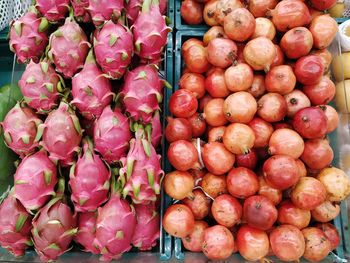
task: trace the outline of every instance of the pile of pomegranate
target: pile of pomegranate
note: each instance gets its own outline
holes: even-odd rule
[[[339,203],[350,194],[350,180],[343,170],[331,166],[334,155],[327,136],[337,128],[339,120],[338,112],[328,104],[334,98],[336,90],[329,71],[332,55],[327,49],[334,39],[338,30],[336,21],[322,11],[334,5],[335,1],[267,0],[250,0],[248,4],[235,0],[216,0],[206,1],[184,0],[182,4],[182,17],[189,23],[198,16],[212,27],[204,34],[203,39],[190,38],[183,43],[181,52],[184,64],[178,90],[174,92],[169,101],[170,117],[164,134],[169,144],[167,156],[174,170],[164,177],[164,188],[167,194],[177,201],[167,209],[163,219],[163,225],[166,231],[173,236],[182,239],[183,245],[189,251],[202,252],[211,260],[224,260],[238,251],[245,260],[256,261],[274,255],[282,261],[297,261],[302,257],[310,261],[321,261],[333,250],[338,247],[340,239],[338,231],[331,222],[340,214]]]

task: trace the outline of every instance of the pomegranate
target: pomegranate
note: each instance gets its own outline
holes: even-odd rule
[[[239,63],[237,64],[232,66],[225,70],[225,82],[228,89],[232,92],[244,91],[251,87],[253,80],[254,74],[252,69],[248,64],[244,63]]]
[[[224,99],[220,98],[214,98],[208,102],[204,108],[204,116],[207,123],[208,124],[215,127],[225,125],[227,122],[223,108],[224,106]]]
[[[275,188],[274,188],[268,184],[263,176],[259,176],[259,188],[258,193],[259,195],[267,197],[274,205],[278,205],[281,202],[282,198],[282,191]]]
[[[225,227],[220,225],[216,225],[206,229],[204,232],[204,241],[202,245],[202,250],[206,257],[212,260],[224,260],[230,257],[234,250],[234,238],[231,232]]]
[[[205,47],[204,46],[203,42],[200,41],[200,43],[194,43],[185,48],[186,49],[182,48],[182,56],[186,65],[190,72],[197,73],[202,73],[206,72],[209,68],[210,66],[209,62],[207,58],[207,51]],[[189,40],[187,40],[184,44],[188,41]]]
[[[237,47],[237,62],[240,63],[246,63],[245,59],[244,58],[243,51],[245,47],[246,43],[245,45],[245,42],[238,42],[236,43]]]
[[[238,200],[234,197],[228,194],[222,194],[214,199],[211,209],[211,212],[213,216],[217,223],[224,226],[228,228],[230,228],[237,224],[239,224],[242,216],[242,207]]]
[[[171,96],[169,102],[169,109],[172,114],[177,117],[182,118],[186,118],[190,117],[197,111],[198,107],[198,102],[195,96],[192,92],[189,91],[184,89],[182,89],[175,91]]]
[[[211,204],[211,200],[204,194],[202,190],[198,189],[194,189],[196,190],[193,190],[193,197],[189,198],[188,197],[182,200],[183,204],[184,204],[190,208],[196,220],[201,220],[208,216],[210,210]]]
[[[184,73],[180,79],[179,84],[179,88],[185,89],[192,92],[196,96],[197,100],[205,95],[205,79],[203,75],[196,73],[185,73],[185,75]]]
[[[305,244],[304,237],[301,231],[296,227],[292,225],[281,225],[272,230],[270,234],[270,244],[274,255],[280,259],[284,261],[298,261],[303,256],[305,249]]]
[[[324,66],[322,61],[320,57],[319,56],[311,55],[307,55],[309,56],[300,57],[302,58],[298,59],[295,65],[295,70],[294,70],[297,80],[304,85],[314,85],[320,82],[323,75],[324,70]]]
[[[170,163],[176,170],[181,171],[186,171],[192,168],[196,168],[198,164],[198,154],[197,150],[193,145],[192,143],[184,140],[177,140],[179,141],[172,142],[169,147],[168,149],[167,156]]]
[[[331,251],[331,244],[330,242],[323,231],[318,228],[314,227],[309,227],[302,230],[302,233],[304,237],[305,241],[305,251],[303,257],[307,260],[315,262],[321,261],[326,258]]]
[[[227,87],[225,81],[225,72],[223,69],[219,68],[214,68],[212,72],[206,77],[205,82],[205,88],[208,93],[214,98],[226,98],[230,93],[230,92]]]
[[[271,228],[276,221],[278,216],[277,210],[273,203],[265,196],[256,195],[248,198],[244,201],[243,210],[243,214],[244,218],[249,226],[262,230],[267,230]]]
[[[338,204],[330,202],[328,200],[324,202],[311,211],[312,218],[316,221],[323,223],[329,222],[333,220],[339,215],[340,211],[340,207]]]
[[[314,8],[320,11],[324,11],[328,9],[329,9],[334,6],[337,2],[336,0],[326,0],[322,1],[314,0],[310,0],[311,3]]]
[[[311,105],[311,103],[307,95],[301,91],[296,89],[291,92],[285,95],[284,97],[287,104],[287,116],[291,118],[293,118],[297,111],[304,108],[312,106]]]
[[[203,18],[205,22],[208,26],[215,26],[219,25],[219,24],[216,19],[215,12],[216,14],[216,8],[218,1],[219,0],[209,0],[209,1],[205,3],[203,13]]]
[[[292,225],[298,228],[298,229],[302,229],[308,226],[310,222],[311,218],[311,214],[309,210],[307,210],[301,209],[295,206],[291,201],[287,200],[286,200],[279,205],[278,212],[278,222],[281,224],[287,224]]]
[[[210,28],[209,28],[207,32],[204,34],[203,38],[203,42],[206,47],[212,39],[219,38],[227,38],[227,37],[222,26],[214,26]]]
[[[264,95],[258,100],[258,108],[257,112],[258,116],[268,122],[276,122],[280,121],[286,116],[287,112],[287,104],[283,96],[277,93],[268,93]]]
[[[311,16],[308,8],[305,3],[299,0],[283,0],[276,5],[275,9],[270,12],[271,17],[272,15],[272,20],[276,27],[278,31],[285,32],[290,29],[297,27],[303,26],[309,24],[311,20]]]
[[[293,119],[293,126],[296,131],[304,138],[311,139],[323,138],[327,131],[327,118],[324,112],[320,108],[316,107],[308,107],[298,111],[295,115]]]
[[[300,159],[296,159],[296,160],[298,167],[298,171],[300,179],[302,177],[308,176],[307,175],[307,170],[305,166],[304,161],[303,163]]]
[[[190,122],[187,119],[183,118],[174,118],[168,117],[167,120],[168,123],[165,130],[165,136],[168,142],[173,142],[179,140],[191,140],[192,136],[192,130]]]
[[[220,195],[223,194],[227,193],[226,179],[226,175],[219,175],[219,176],[211,174],[212,173],[207,173],[203,178],[201,182],[201,187],[203,188],[204,192],[208,194],[210,197],[215,198]]]
[[[339,246],[340,242],[340,236],[338,231],[336,227],[333,225],[329,223],[322,223],[324,224],[318,223],[320,224],[316,224],[316,227],[322,230],[330,242],[331,246],[331,250],[334,250]]]
[[[188,250],[194,252],[201,252],[202,250],[202,244],[204,240],[204,231],[210,226],[204,221],[195,221],[193,231],[187,236],[183,238],[182,239],[183,246]]]
[[[236,9],[238,8],[242,8],[243,6],[242,2],[239,0],[218,0],[216,7],[215,14],[215,18],[218,23],[222,25],[224,24],[224,21],[225,17]]]
[[[324,105],[320,106],[324,112],[327,118],[327,134],[332,132],[338,127],[339,123],[339,116],[337,111],[332,106],[328,105]]]
[[[302,177],[293,189],[291,193],[291,200],[296,207],[307,210],[312,210],[321,204],[326,200],[326,190],[322,183],[318,180],[312,177]]]
[[[223,142],[226,148],[230,151],[235,154],[241,154],[248,153],[249,151],[254,145],[255,138],[254,131],[247,125],[239,123],[233,123],[226,127],[223,137]]]
[[[246,225],[243,225],[238,231],[236,241],[238,250],[241,256],[245,259],[249,261],[256,261],[263,260],[265,256],[267,256],[269,249],[269,240],[268,236],[266,232]]]
[[[242,199],[244,199],[255,194],[259,189],[259,183],[257,175],[251,170],[247,168],[243,167],[239,167],[237,168],[233,168],[228,174],[226,178],[227,188],[228,192],[233,196]]]
[[[206,169],[191,169],[187,171],[193,176],[193,177],[195,181],[195,186],[198,186],[200,182],[203,178],[207,172]]]
[[[252,13],[254,17],[265,17],[268,11],[274,9],[278,2],[278,0],[251,0],[248,2],[249,4],[248,8],[251,13]]]
[[[321,80],[316,84],[314,85],[307,85],[303,87],[303,91],[309,98],[312,104],[313,105],[317,105],[328,104],[334,98],[336,90],[335,85],[331,79],[327,76],[322,76]]]
[[[190,209],[186,206],[182,204],[176,204],[169,207],[168,207],[163,217],[163,224],[162,224],[166,232],[175,237],[184,238],[190,234],[191,234],[194,228],[195,222],[194,217]]]
[[[291,92],[294,88],[296,84],[296,78],[291,67],[287,65],[279,65],[281,66],[276,66],[271,69],[266,75],[265,80],[265,86],[267,91],[270,92],[278,93],[282,95],[285,95]]]
[[[324,49],[328,47],[333,41],[338,31],[338,26],[336,21],[330,15],[326,14],[322,15],[320,15],[315,17],[311,22],[309,29],[313,36],[314,42],[314,47],[318,49]]]
[[[283,65],[285,62],[284,54],[282,50],[279,45],[275,45],[276,53],[275,57],[273,61],[273,63],[272,63],[270,68],[280,65]]]
[[[226,127],[227,126],[217,126],[219,127],[214,127],[211,129],[210,130],[208,134],[208,142],[223,142],[223,137]]]
[[[212,100],[212,97],[208,94],[207,94],[199,100],[199,104],[198,109],[199,112],[204,112],[204,109],[207,103]]]
[[[311,54],[318,56],[322,59],[324,65],[325,71],[324,71],[325,73],[328,72],[329,69],[333,58],[331,53],[328,49],[324,49],[320,50],[316,49],[311,51]]]
[[[255,137],[254,146],[255,148],[268,146],[269,140],[274,130],[272,125],[268,122],[260,118],[256,117],[247,125],[254,131]]]
[[[225,148],[224,144],[217,142],[211,142],[204,145],[202,153],[203,163],[204,161],[205,166],[210,173],[217,175],[225,174],[226,173],[233,167],[235,160],[235,156],[229,151]]]
[[[258,158],[257,154],[255,149],[251,149],[249,153],[244,154],[236,155],[236,166],[239,167],[244,167],[249,169],[254,170],[257,164]]]
[[[273,40],[275,37],[276,33],[276,29],[274,25],[270,19],[263,17],[259,17],[255,19],[255,30],[252,36],[250,37],[253,39],[259,37],[265,37],[271,40]]]
[[[194,186],[194,181],[193,177],[189,172],[179,171],[174,171],[169,173],[164,177],[164,189],[167,194],[174,199],[179,200],[181,200],[185,198],[190,196],[192,199],[193,195],[192,191]]]
[[[233,64],[235,62],[237,55],[237,46],[232,40],[223,38],[216,38],[212,40],[208,43],[207,50],[207,58],[208,60],[213,66],[221,68],[226,68]]]
[[[276,56],[276,49],[272,41],[269,39],[265,37],[257,37],[257,38],[250,40],[246,45],[243,52],[244,58],[247,63],[255,70],[263,70],[268,71]]]
[[[251,87],[247,89],[247,93],[248,91],[253,97],[257,99],[261,97],[265,92],[266,91],[265,82],[265,78],[263,75],[255,74],[253,78],[253,81]]]
[[[287,57],[291,59],[297,59],[303,56],[304,56],[308,55],[311,50],[313,46],[313,37],[311,33],[307,28],[303,27],[296,27],[286,32],[282,38],[280,42],[280,46]]]
[[[191,127],[192,135],[194,138],[202,136],[205,133],[206,129],[206,123],[203,114],[199,113],[196,112],[194,115],[189,118],[188,119],[189,122]]]
[[[181,7],[180,11],[181,17],[185,22],[186,23],[190,25],[198,25],[202,23],[203,19],[203,5],[194,0],[185,0],[181,2]]]
[[[224,19],[224,25],[223,23],[224,30],[227,36],[231,39],[235,41],[241,42],[245,41],[250,38],[253,34],[255,30],[256,23],[255,22],[254,16],[245,8],[237,8],[228,14]]]
[[[319,170],[329,166],[331,163],[333,159],[334,155],[333,151],[327,140],[328,139],[313,139],[311,140],[306,140],[305,143],[305,147],[304,151],[301,156],[301,160],[310,168],[315,170]]]
[[[225,100],[223,110],[227,120],[231,122],[248,123],[253,119],[255,114],[257,111],[257,104],[255,99],[249,92],[239,91],[241,92],[236,92],[228,96]]]
[[[200,40],[195,38],[191,38],[187,40],[183,43],[181,50],[181,55],[183,56],[187,53],[188,53],[190,48],[193,46],[199,45],[200,46],[204,46],[204,43]]]

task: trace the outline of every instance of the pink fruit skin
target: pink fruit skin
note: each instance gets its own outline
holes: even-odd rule
[[[95,53],[97,62],[101,67],[103,72],[107,74],[110,78],[115,79],[121,78],[124,74],[131,61],[133,54],[133,38],[132,34],[128,28],[118,23],[116,24],[109,20],[102,28],[101,30],[95,30],[94,49]]]
[[[163,84],[161,80],[158,75],[157,68],[153,65],[142,65],[128,72],[125,77],[125,81],[121,93],[126,110],[135,121],[139,121],[145,123],[149,123],[152,121],[152,117],[155,112],[160,109],[159,104],[162,100],[162,92]]]
[[[100,252],[97,246],[95,239],[96,228],[97,212],[88,212],[84,213],[79,213],[78,216],[78,232],[76,236],[74,237],[74,241],[78,243],[84,247],[84,251],[93,253],[94,254],[99,254]]]
[[[20,63],[28,63],[31,59],[37,63],[44,52],[46,47],[48,43],[48,37],[45,31],[47,27],[48,23],[45,27],[40,27],[41,21],[44,19],[36,17],[38,16],[33,12],[29,11],[22,17],[18,20],[12,23],[9,35],[10,40],[9,41],[10,48],[17,56],[17,61]]]
[[[94,211],[105,202],[107,201],[109,189],[109,180],[111,175],[109,170],[99,156],[93,152],[93,148],[91,142],[84,142],[84,152],[83,156],[79,157],[77,163],[71,167],[69,184],[72,192],[71,198],[74,204],[76,211],[81,212]]]
[[[28,105],[39,113],[44,114],[51,110],[57,106],[57,102],[59,98],[59,91],[62,87],[59,76],[55,71],[54,67],[47,62],[41,62],[37,64],[31,61],[27,66],[21,78],[18,83],[25,100]]]
[[[35,151],[35,150],[39,144],[35,138],[37,134],[37,128],[42,122],[34,112],[28,107],[22,107],[19,102],[6,114],[4,121],[0,123],[3,128],[6,145],[10,148],[22,158],[27,155]]]
[[[89,0],[71,0],[71,3],[74,11],[74,15],[76,19],[80,22],[82,22],[87,23],[91,21],[91,18],[87,10],[86,9],[89,5]]]
[[[45,262],[55,260],[68,250],[71,242],[78,229],[76,227],[77,223],[76,216],[73,214],[68,205],[63,203],[60,197],[52,200],[41,209],[39,211],[34,218],[32,224],[33,224],[32,235],[35,249],[41,260]]]
[[[57,182],[57,174],[56,167],[50,160],[47,156],[46,151],[40,151],[36,153],[28,156],[24,158],[18,167],[16,172],[14,176],[14,195],[22,204],[28,211],[35,210],[39,209],[41,207],[49,200],[51,196],[55,194],[54,189]]]
[[[64,18],[68,12],[68,10],[70,2],[69,0],[36,0],[36,4],[35,6],[43,16],[47,18],[50,22],[59,22],[59,21],[64,19]]]
[[[41,145],[48,151],[50,155],[50,159],[55,162],[59,161],[62,166],[70,166],[73,162],[73,158],[75,153],[79,151],[79,145],[81,141],[82,135],[82,131],[80,127],[79,121],[74,112],[70,109],[68,104],[62,101],[59,108],[51,112],[46,119],[43,125],[41,125],[43,130],[43,135]]]
[[[160,115],[158,111],[157,111],[153,117],[151,124],[152,130],[151,137],[151,141],[154,148],[158,148],[157,147],[161,141],[162,137],[162,125],[160,119]]]
[[[129,146],[129,142],[132,137],[129,127],[129,123],[127,117],[122,114],[120,109],[116,108],[112,111],[111,107],[107,106],[103,111],[101,115],[97,120],[94,126],[94,138],[95,148],[109,164],[115,163],[125,156]]]
[[[76,74],[72,79],[72,92],[73,100],[71,103],[76,106],[84,118],[91,120],[95,118],[100,116],[104,108],[109,105],[112,100],[113,96],[112,90],[112,86],[109,80],[104,76],[102,72],[97,66],[94,59],[91,51],[89,54],[84,66],[83,70]]]
[[[167,35],[172,29],[166,26],[165,18],[161,14],[158,5],[150,5],[148,10],[140,13],[138,16],[131,29],[134,35],[135,47],[135,53],[140,57],[142,61],[147,62],[157,63],[161,60],[161,56],[163,49],[167,42]],[[145,1],[150,2],[150,0],[145,0],[143,6],[145,6]]]
[[[150,250],[157,244],[157,240],[160,235],[160,217],[157,211],[155,203],[153,202],[145,205],[143,204],[134,204],[135,207],[137,222],[134,234],[132,238],[132,244],[136,247],[143,251],[146,250]]]
[[[127,18],[128,18],[129,26],[130,26],[134,23],[138,16],[141,10],[142,6],[143,0],[129,0],[126,6]],[[165,15],[167,10],[167,0],[160,0],[159,3],[160,14]]]
[[[129,251],[131,248],[131,240],[135,230],[136,222],[135,211],[129,204],[127,201],[117,196],[112,196],[106,204],[98,209],[98,215],[96,225],[96,240],[102,255],[101,260],[104,261],[109,261],[113,259],[119,259],[123,253]]]
[[[11,252],[14,256],[19,257],[24,255],[25,249],[31,245],[30,232],[32,227],[31,220],[32,218],[19,201],[14,198],[12,192],[0,205],[0,246],[1,246]]]
[[[124,0],[91,0],[89,1],[90,5],[87,9],[89,12],[91,16],[93,23],[97,26],[101,25],[105,21],[112,19],[116,22],[120,16],[122,11],[124,8]]]
[[[160,181],[164,174],[163,170],[161,168],[160,162],[161,156],[157,154],[154,148],[146,138],[142,126],[137,128],[135,136],[130,143],[130,149],[126,158],[121,159],[123,166],[119,171],[121,184],[124,187],[123,192],[124,198],[128,195],[130,196],[135,204],[153,202],[157,200],[157,196],[160,192]]]
[[[68,17],[65,21],[64,25],[58,28],[58,30],[51,34],[50,39],[50,49],[47,54],[50,60],[54,63],[56,67],[56,71],[63,74],[65,78],[71,78],[79,69],[83,68],[83,65],[89,50],[90,44],[84,32],[72,17]]]

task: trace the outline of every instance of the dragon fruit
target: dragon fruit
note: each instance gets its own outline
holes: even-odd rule
[[[16,172],[14,176],[14,195],[22,204],[28,211],[36,210],[43,206],[50,198],[51,196],[55,194],[54,189],[57,182],[57,175],[56,166],[50,160],[47,155],[45,151],[40,151],[32,155],[29,155],[23,159],[18,167]]]
[[[131,61],[133,54],[133,38],[132,34],[128,28],[123,25],[119,23],[116,24],[111,21],[106,22],[101,29],[95,31],[94,40],[94,49],[96,57],[97,62],[101,67],[103,72],[107,74],[111,79],[117,79],[121,78],[124,74]]]
[[[90,47],[91,46],[84,32],[74,19],[72,13],[70,17],[66,18],[64,25],[58,28],[50,37],[49,50],[47,54],[48,58],[54,63],[58,72],[63,74],[65,78],[71,78],[78,70],[82,68]]]
[[[73,164],[74,153],[80,151],[79,145],[81,141],[82,135],[82,130],[78,119],[74,112],[67,103],[61,101],[59,108],[51,112],[48,116],[43,124],[39,126],[39,128],[43,134],[42,142],[40,143],[50,154],[49,158],[55,162],[60,161],[61,166],[68,166]]]
[[[72,79],[72,91],[73,101],[70,103],[76,106],[82,115],[84,117],[90,120],[100,116],[104,108],[109,105],[112,100],[113,96],[112,90],[112,86],[110,82],[103,74],[96,64],[93,53],[91,49],[86,60],[83,70],[75,75]]]
[[[145,62],[157,63],[161,60],[161,56],[163,49],[167,42],[167,37],[168,33],[172,29],[166,25],[165,18],[161,14],[159,8],[159,4],[158,0],[144,0],[142,7],[142,12],[138,16],[131,28],[134,36],[135,46],[135,53]]]
[[[4,132],[4,138],[7,146],[10,148],[22,158],[26,155],[32,153],[39,144],[38,140],[36,139],[37,131],[38,127],[42,122],[31,109],[22,105],[18,102],[7,114],[4,119],[3,123],[0,123],[3,128]]]
[[[135,121],[139,121],[145,123],[149,123],[152,121],[152,117],[155,111],[159,110],[159,104],[162,100],[162,96],[161,94],[163,86],[162,80],[159,78],[157,68],[153,65],[142,65],[126,73],[124,85],[121,91],[121,93],[126,110]]]
[[[107,106],[103,111],[99,119],[96,121],[94,129],[94,138],[95,148],[110,165],[118,161],[124,156],[125,156],[129,146],[129,142],[132,137],[129,127],[129,123],[127,117],[124,116],[119,108],[115,108],[113,112],[111,107]]]
[[[24,255],[26,248],[32,245],[30,237],[30,233],[32,226],[31,221],[32,217],[30,215],[25,209],[21,203],[12,195],[14,194],[10,192],[9,196],[0,204],[0,245],[12,253],[14,256],[19,257]]]
[[[125,200],[120,198],[117,194],[113,194],[109,201],[102,207],[98,208],[98,215],[96,225],[96,241],[102,255],[101,260],[104,261],[109,261],[113,259],[119,259],[123,253],[129,251],[131,248],[131,241],[136,225],[136,220],[134,208]]]
[[[160,121],[160,116],[159,111],[156,111],[155,115],[154,115],[150,125],[148,125],[146,126],[146,130],[148,134],[148,140],[151,141],[152,144],[154,148],[158,148],[157,147],[161,141],[162,137],[162,125]]]
[[[74,15],[77,20],[77,21],[87,23],[91,21],[91,18],[87,10],[86,9],[89,5],[89,0],[71,0],[71,3],[74,11]]]
[[[104,21],[112,20],[117,23],[117,21],[121,15],[121,14],[124,9],[124,0],[90,0],[89,5],[87,9],[89,12],[91,16],[93,23],[97,26],[103,25]]]
[[[143,0],[129,0],[127,3],[126,8],[127,16],[129,24],[130,25],[132,25],[135,21],[137,18],[142,8]],[[163,15],[166,13],[167,9],[167,0],[160,0],[159,3],[159,4],[160,13]]]
[[[51,261],[55,260],[69,249],[69,245],[78,231],[77,224],[77,219],[75,213],[74,216],[69,206],[65,204],[63,199],[64,187],[64,179],[60,178],[57,196],[37,212],[32,222],[33,226],[32,232],[32,236],[35,249],[42,261]]]
[[[74,241],[78,243],[84,247],[84,251],[93,253],[94,254],[99,254],[100,252],[95,240],[96,230],[96,228],[97,212],[88,212],[84,213],[79,213],[78,216],[78,232],[76,236],[74,237]]]
[[[74,204],[76,211],[81,212],[94,211],[105,202],[107,202],[110,185],[109,181],[110,177],[110,172],[109,170],[99,156],[93,152],[93,146],[91,141],[87,138],[84,142],[84,154],[78,159],[77,163],[72,166],[70,172],[70,179],[69,184],[71,188],[72,192],[71,198]]]
[[[152,202],[148,204],[136,204],[134,205],[136,213],[137,222],[132,240],[132,244],[136,247],[143,251],[146,250],[150,250],[157,244],[157,240],[160,235],[160,217],[157,211],[156,207],[155,202]]]
[[[38,63],[31,62],[27,65],[25,70],[18,84],[24,97],[25,102],[32,108],[36,110],[39,114],[44,114],[48,112],[57,106],[57,102],[59,98],[59,92],[62,92],[63,86],[64,88],[64,83],[60,76],[56,73],[54,68],[47,61],[43,61]]]
[[[42,15],[48,19],[49,21],[53,23],[58,22],[64,19],[69,10],[69,5],[70,1],[68,0],[36,0],[36,7]]]
[[[9,40],[9,44],[11,51],[15,53],[17,57],[17,61],[20,63],[28,63],[31,59],[35,62],[38,62],[40,58],[43,54],[48,43],[48,36],[46,31],[48,28],[49,24],[46,18],[38,18],[34,8],[30,8],[30,10],[22,17],[18,20],[13,22],[10,26]]]
[[[123,189],[123,195],[125,198],[128,194],[135,204],[153,202],[157,200],[157,196],[160,192],[160,181],[164,174],[161,168],[160,160],[161,156],[157,154],[153,146],[147,139],[142,125],[135,124],[135,138],[132,139],[130,143],[130,149],[126,158],[121,159],[123,166],[119,171],[120,176],[119,180]]]

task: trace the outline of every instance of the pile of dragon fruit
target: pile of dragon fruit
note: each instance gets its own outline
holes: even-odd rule
[[[20,161],[14,176],[14,185],[0,205],[0,245],[17,257],[24,255],[25,250],[33,246],[43,262],[55,260],[72,247],[74,243],[85,251],[101,255],[101,260],[106,261],[119,258],[133,247],[143,250],[150,250],[158,243],[160,224],[158,209],[161,180],[164,173],[156,150],[162,138],[160,111],[163,89],[168,83],[160,78],[159,69],[170,29],[166,23],[166,1],[150,0],[50,0],[37,0],[27,13],[17,21],[11,23],[9,37],[10,49],[16,54],[18,62],[28,64],[18,84],[24,97],[10,110],[1,124],[6,145],[19,155]]]

